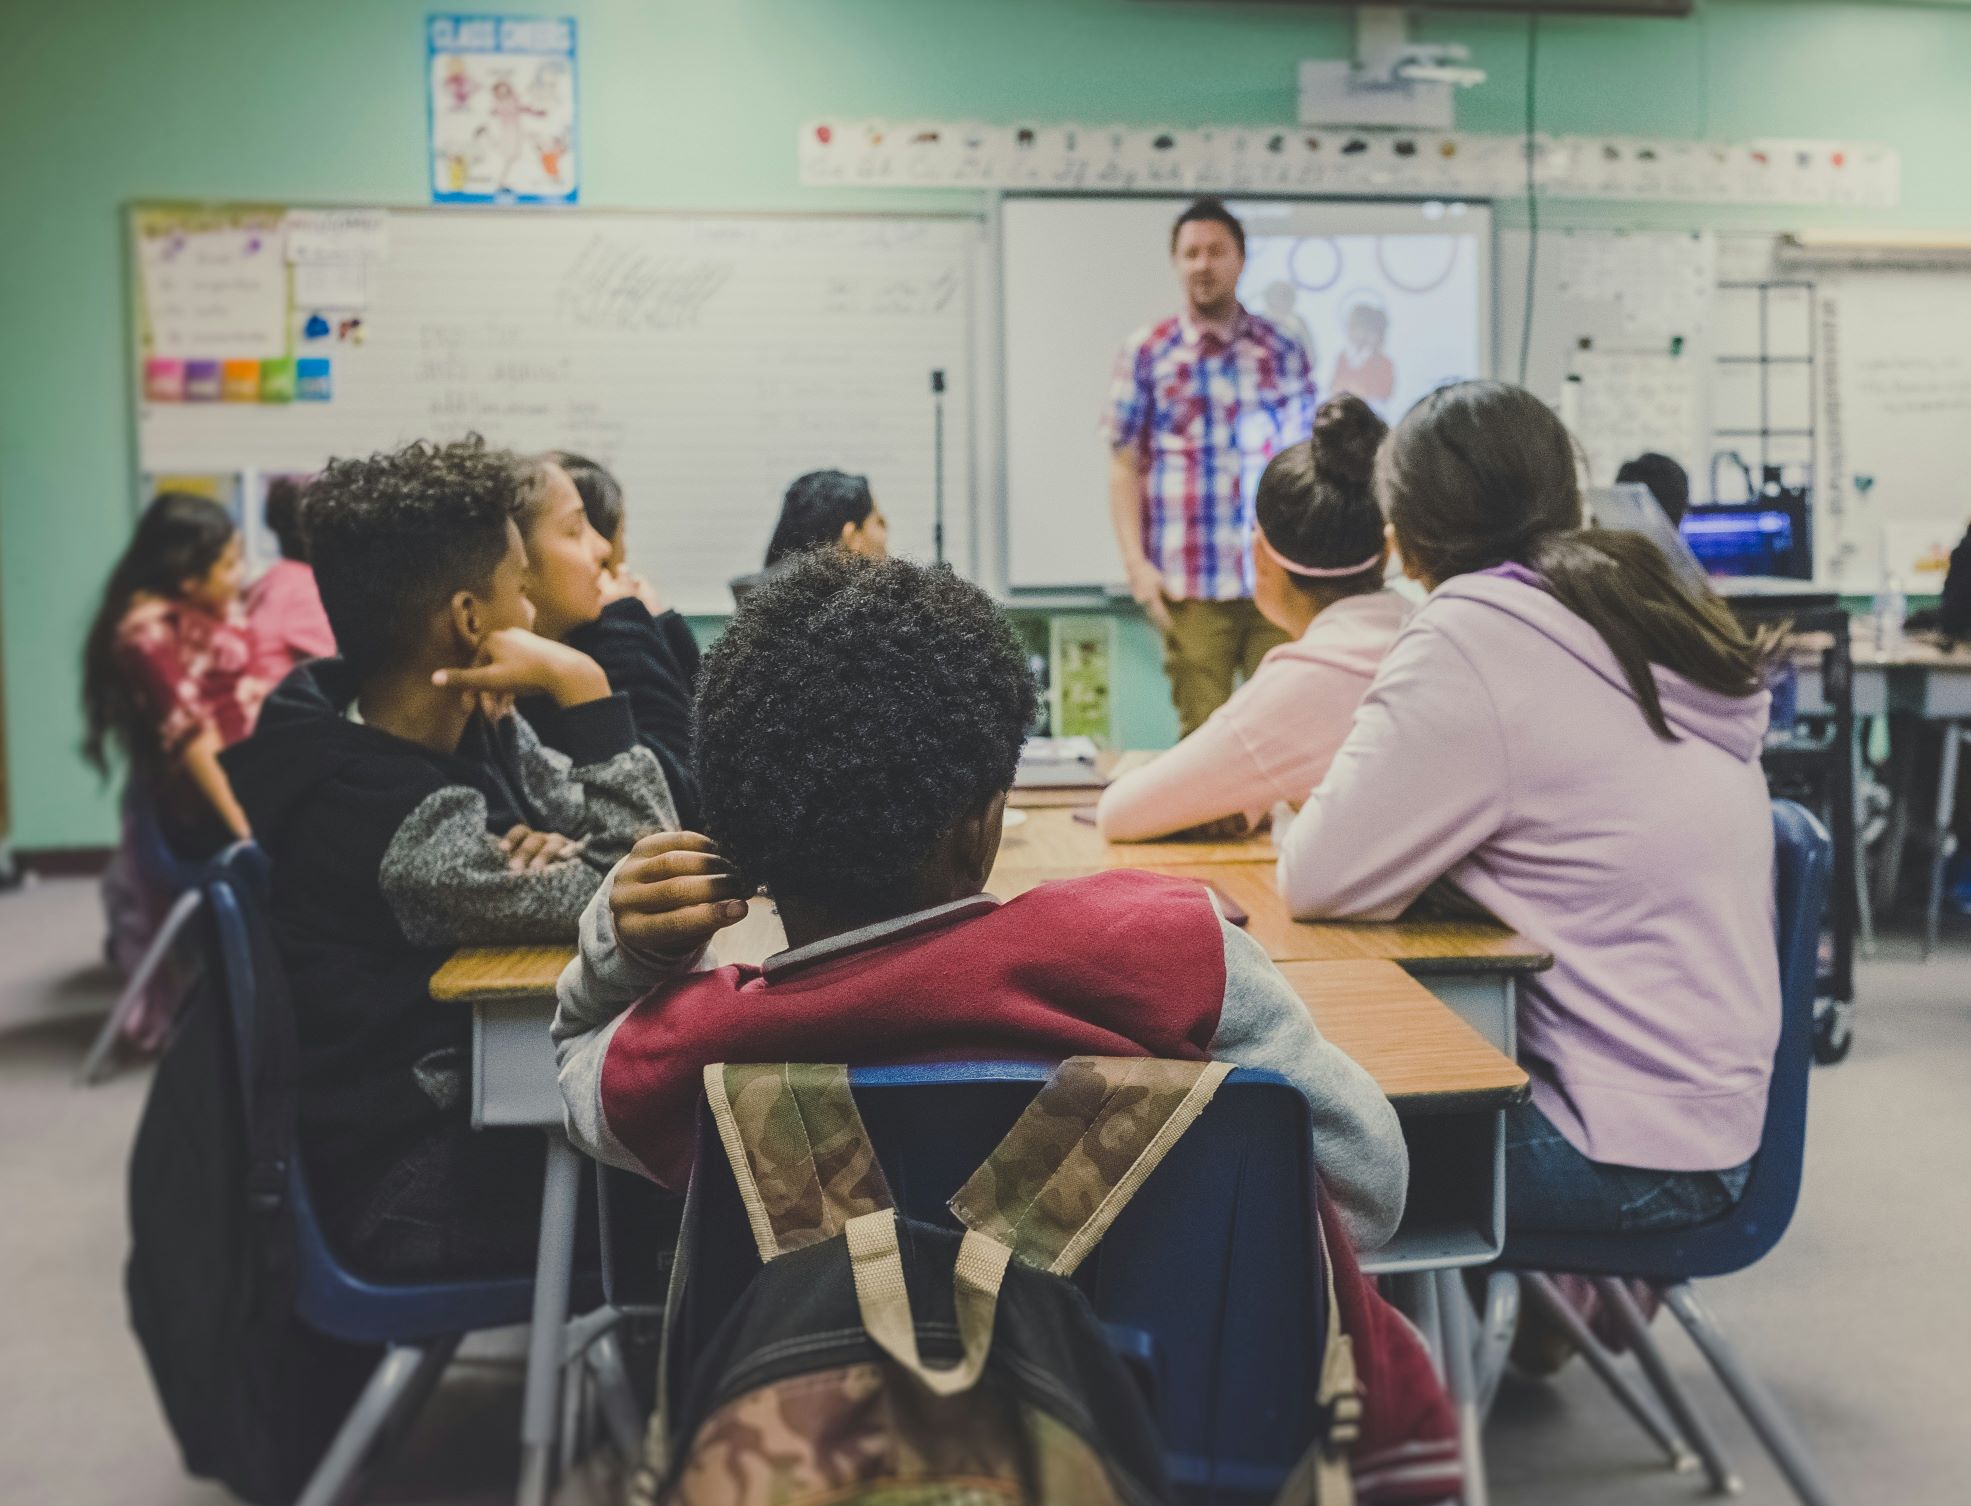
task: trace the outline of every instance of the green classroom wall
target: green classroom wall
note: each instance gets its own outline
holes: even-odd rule
[[[0,599],[13,840],[28,849],[100,844],[113,834],[113,802],[78,756],[78,648],[94,595],[132,517],[131,438],[121,206],[138,198],[411,204],[426,196],[422,20],[436,0],[168,0],[7,0],[0,17],[9,84],[0,94],[0,196],[9,220],[0,242]],[[1346,11],[1286,3],[1180,3],[1176,0],[546,0],[512,9],[575,15],[579,21],[583,199],[591,207],[928,208],[924,195],[802,191],[795,177],[794,128],[811,115],[1253,124],[1292,121],[1298,58],[1346,55],[1353,35]],[[1541,22],[1538,116],[1542,129],[1693,137],[1832,136],[1887,142],[1903,153],[1904,205],[1868,223],[1970,227],[1971,10],[1959,6],[1702,0],[1692,21],[1550,17]],[[1462,128],[1507,131],[1523,124],[1526,19],[1492,14],[1426,17],[1419,35],[1467,41],[1491,81],[1458,101]],[[1115,707],[1123,742],[1159,746],[1175,735],[1153,639],[1133,616],[1120,635]],[[1794,224],[1800,212],[1550,206],[1547,222]]]

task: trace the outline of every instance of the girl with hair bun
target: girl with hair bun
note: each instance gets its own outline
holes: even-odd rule
[[[1688,586],[1646,536],[1584,528],[1574,446],[1559,418],[1531,392],[1494,381],[1443,387],[1414,406],[1380,449],[1374,483],[1404,565],[1431,593],[1385,661],[1330,769],[1279,843],[1279,891],[1298,919],[1394,918],[1439,878],[1553,955],[1554,967],[1520,984],[1517,1038],[1533,1094],[1506,1115],[1508,1232],[1624,1232],[1689,1227],[1722,1215],[1742,1193],[1761,1135],[1781,1009],[1773,930],[1773,831],[1760,755],[1767,724],[1766,641],[1750,639],[1715,594]]]
[[[1379,665],[1404,623],[1408,604],[1383,585],[1387,556],[1384,522],[1371,490],[1375,457],[1388,428],[1362,399],[1346,394],[1324,402],[1316,412],[1312,438],[1276,453],[1257,485],[1253,553],[1256,604],[1265,618],[1292,638],[1266,655],[1255,674],[1195,732],[1149,765],[1119,778],[1105,791],[1096,809],[1099,828],[1110,841],[1146,840],[1201,827],[1230,833],[1254,827],[1279,801],[1297,806],[1323,778]]]

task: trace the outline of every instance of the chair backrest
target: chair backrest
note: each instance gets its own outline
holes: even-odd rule
[[[1822,824],[1797,802],[1773,800],[1775,921],[1782,1015],[1759,1151],[1740,1201],[1722,1218],[1691,1229],[1638,1235],[1509,1237],[1505,1261],[1517,1267],[1674,1280],[1728,1274],[1753,1264],[1777,1244],[1796,1208],[1803,1170],[1820,941],[1831,882],[1832,842]]]
[[[153,798],[140,779],[133,777],[126,786],[123,800],[124,820],[130,847],[130,856],[144,882],[160,892],[171,895],[183,893],[198,883],[206,872],[206,865],[186,857],[173,848],[165,832]]]
[[[217,976],[232,1025],[253,1156],[267,1167],[265,1195],[282,1198],[293,1224],[296,1280],[295,1308],[302,1321],[317,1332],[352,1343],[408,1342],[524,1322],[532,1311],[532,1275],[452,1282],[382,1283],[352,1272],[333,1251],[314,1207],[295,1137],[294,1025],[289,994],[267,911],[270,871],[264,853],[251,842],[228,848],[215,863],[204,884],[219,949]]]
[[[1301,1093],[1272,1074],[1242,1069],[1231,1074],[1205,1112],[1158,1167],[1075,1277],[1120,1350],[1153,1377],[1153,1398],[1173,1482],[1216,1499],[1270,1498],[1314,1436],[1317,1365],[1326,1322],[1318,1253],[1309,1113]],[[984,1161],[1051,1072],[1049,1066],[1000,1062],[856,1069],[850,1082],[900,1212],[919,1221],[956,1229],[945,1202]],[[755,1245],[715,1129],[701,1107],[694,1194],[699,1203],[682,1252],[689,1274],[682,1310],[670,1315],[670,1386],[681,1396],[695,1358],[759,1267]]]

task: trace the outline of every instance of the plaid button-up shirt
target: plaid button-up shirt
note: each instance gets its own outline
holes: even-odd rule
[[[1143,473],[1142,517],[1145,554],[1164,576],[1167,594],[1179,599],[1232,600],[1252,595],[1253,500],[1258,477],[1277,450],[1310,436],[1316,390],[1307,356],[1301,344],[1268,320],[1241,309],[1229,338],[1177,316],[1143,330],[1126,345],[1118,359],[1103,426],[1114,449],[1137,451]]]

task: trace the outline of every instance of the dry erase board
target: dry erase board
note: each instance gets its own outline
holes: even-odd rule
[[[898,553],[931,556],[934,470],[932,370],[945,372],[944,461],[946,556],[964,570],[973,558],[972,360],[973,276],[982,222],[969,218],[419,210],[373,214],[352,227],[325,213],[297,223],[277,209],[242,212],[135,207],[131,215],[137,454],[140,478],[206,477],[253,522],[267,477],[315,471],[330,457],[474,431],[515,450],[574,449],[610,465],[627,491],[631,560],[683,611],[729,611],[728,579],[759,567],[785,485],[801,471],[832,466],[869,475]],[[288,224],[306,224],[307,241],[286,241]]]
[[[1116,586],[1123,576],[1107,505],[1108,449],[1100,428],[1119,354],[1130,335],[1177,312],[1182,298],[1169,258],[1172,221],[1189,201],[1178,197],[1011,196],[1001,206],[999,239],[1005,445],[1006,578],[1014,590],[1070,590]],[[1353,313],[1372,310],[1388,385],[1361,395],[1392,419],[1437,384],[1486,374],[1490,361],[1492,229],[1489,206],[1478,203],[1374,203],[1280,198],[1233,201],[1248,238],[1241,297],[1249,309],[1271,317],[1306,350],[1320,391],[1335,390],[1339,365],[1349,358]]]

